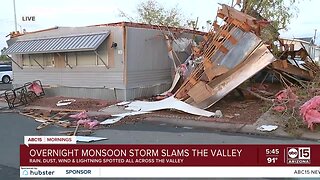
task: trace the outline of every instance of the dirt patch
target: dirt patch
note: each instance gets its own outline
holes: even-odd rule
[[[221,110],[225,119],[229,119],[230,122],[239,123],[251,124],[255,123],[258,118],[265,112],[268,106],[266,103],[258,99],[242,100],[235,100],[231,98],[228,97],[221,100],[216,104],[207,110],[214,112],[217,110]]]
[[[203,117],[189,114],[175,110],[166,110],[156,111],[149,114],[139,115],[145,118],[152,116],[164,118],[185,119],[200,121],[216,122],[227,123],[232,123],[251,124],[255,123],[259,117],[271,107],[272,105],[255,97],[246,95],[246,93],[244,97],[235,91],[230,93],[225,97],[208,109],[207,110],[211,112],[216,112],[216,110],[220,110],[224,116],[221,118],[207,117]]]
[[[80,110],[97,111],[103,108],[116,103],[116,101],[111,101],[95,99],[81,98],[72,98],[64,97],[58,96],[60,97],[45,97],[38,99],[31,103],[29,104],[32,106],[37,106],[55,108],[60,108],[76,110]],[[59,100],[63,100],[65,99],[75,99],[76,101],[68,105],[58,107],[56,104]]]

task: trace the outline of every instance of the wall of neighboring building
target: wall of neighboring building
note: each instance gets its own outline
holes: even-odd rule
[[[315,45],[313,45],[307,42],[299,40],[284,39],[283,42],[285,44],[289,44],[287,45],[293,44],[294,46],[294,50],[298,50],[302,48],[305,48],[306,50],[312,58],[313,59],[317,61],[319,61],[320,53],[320,49]]]
[[[315,50],[315,56],[314,60],[318,62],[320,62],[320,47],[316,47]]]

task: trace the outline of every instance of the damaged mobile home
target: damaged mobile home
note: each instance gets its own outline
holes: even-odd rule
[[[168,52],[167,43],[172,43],[172,40],[167,40],[164,34],[177,37],[174,39],[187,46],[186,47],[174,46],[177,50],[174,54],[174,60],[187,58],[188,43],[192,42],[192,39],[201,37],[204,33],[202,32],[185,29],[155,26],[135,23],[121,22],[123,23],[117,23],[83,27],[59,27],[22,34],[12,33],[8,43],[9,47],[5,53],[11,55],[13,59],[14,82],[13,83],[16,88],[27,82],[31,82],[36,79],[39,79],[45,87],[46,94],[50,96],[82,97],[115,100],[128,100],[144,96],[144,97],[162,93],[170,87],[173,73],[172,62],[168,56]]]
[[[270,24],[264,20],[259,20],[236,10],[226,5],[223,5],[218,11],[217,16],[222,22],[219,26],[216,20],[210,32],[204,36],[204,40],[192,48],[193,50],[192,55],[182,64],[177,69],[175,77],[171,88],[161,95],[172,94],[177,99],[199,108],[204,109],[208,108],[217,102],[238,86],[262,70],[271,71],[271,73],[278,75],[281,80],[285,79],[289,85],[293,85],[293,81],[299,81],[299,79],[312,80],[319,71],[319,67],[308,54],[305,48],[296,51],[288,48],[294,46],[280,41],[280,45],[274,49],[273,44],[267,43],[260,38],[262,30]],[[135,109],[147,107],[148,103],[144,103],[140,102],[140,106]],[[297,64],[298,57],[304,63]]]
[[[183,29],[132,23],[118,23],[76,28],[56,28],[19,35],[12,34],[8,48],[5,53],[13,55],[14,63],[14,84],[18,85],[34,79],[40,79],[45,85],[49,85],[48,94],[67,96],[73,97],[77,96],[108,99],[129,100],[143,96],[145,97],[162,93],[166,97],[173,95],[174,101],[179,100],[200,109],[205,109],[213,105],[241,84],[262,70],[270,71],[283,79],[288,77],[295,81],[299,81],[299,79],[312,80],[319,71],[318,67],[305,49],[295,50],[291,44],[283,41],[279,41],[279,46],[275,47],[271,44],[264,41],[260,38],[263,29],[269,25],[268,21],[255,18],[226,5],[222,5],[217,14],[217,19],[213,24],[212,29],[207,33]],[[174,108],[166,99],[157,103],[153,103],[150,111],[161,109],[181,109],[180,103]],[[139,102],[135,109],[150,109],[148,102]],[[301,59],[303,63],[298,64],[296,58]],[[175,77],[172,83],[171,77]]]

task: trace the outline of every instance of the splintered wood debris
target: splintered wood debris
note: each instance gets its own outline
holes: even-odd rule
[[[218,101],[235,88],[274,61],[276,59],[266,46],[258,36],[260,29],[262,29],[265,24],[258,21],[254,18],[236,10],[226,5],[222,5],[222,8],[218,10],[218,17],[222,19],[223,23],[219,26],[216,21],[211,30],[204,38],[198,47],[194,47],[194,57],[201,60],[192,70],[191,74],[187,77],[177,91],[175,92],[174,97],[196,107],[204,109],[208,108]]]
[[[222,4],[217,13],[217,18],[222,22],[219,26],[217,19],[213,24],[211,30],[204,36],[202,42],[195,46],[192,46],[192,55],[182,64],[177,68],[176,72],[180,72],[180,74],[175,76],[171,88],[162,95],[171,93],[176,99],[202,109],[207,109],[216,103],[234,89],[260,71],[270,69],[279,81],[291,85],[295,82],[302,83],[299,79],[308,80],[312,80],[319,71],[319,67],[311,58],[308,54],[305,48],[298,50],[294,50],[294,45],[279,39],[279,46],[275,46],[276,42],[266,42],[261,39],[262,30],[267,27],[271,26],[269,22],[263,19],[257,19],[226,5]],[[304,62],[303,64],[296,62],[297,58]],[[172,49],[169,45],[168,49]]]
[[[25,116],[30,117],[41,123],[36,129],[39,130],[44,128],[50,125],[55,125],[66,128],[68,127],[72,127],[71,121],[65,120],[71,113],[75,113],[83,111],[81,110],[57,110],[53,110],[47,111],[49,110],[33,109],[29,109],[21,112],[19,113]]]
[[[34,118],[33,119],[41,124],[35,130],[40,130],[49,126],[54,125],[59,126],[65,128],[75,128],[75,131],[66,131],[60,132],[60,134],[73,135],[73,136],[78,135],[89,135],[93,134],[93,129],[99,129],[100,121],[107,119],[111,117],[111,115],[101,115],[89,116],[86,111],[82,110],[57,109],[50,110],[36,109],[26,109],[19,113],[28,117]],[[86,128],[84,130],[79,128]]]

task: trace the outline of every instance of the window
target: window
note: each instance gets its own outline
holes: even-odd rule
[[[76,66],[77,66],[77,58],[76,53],[66,53],[66,61],[69,65],[73,67]]]
[[[96,63],[97,59],[96,54],[94,52],[90,51],[91,52],[87,51],[89,52],[77,52],[77,66],[93,66],[97,65]]]
[[[97,56],[97,65],[100,66],[104,66],[104,62],[106,64],[108,64],[107,61],[108,63],[107,47],[107,43],[103,43],[97,50],[98,55]],[[102,61],[103,59],[103,63]]]
[[[30,66],[30,60],[28,55],[22,55],[22,58],[23,66]]]
[[[48,67],[52,67],[54,63],[54,55],[52,54],[43,54],[43,62],[42,66]]]
[[[43,55],[41,54],[33,54],[29,55],[30,62],[30,66],[39,66],[38,63],[41,65],[43,65]]]
[[[52,54],[31,54],[29,55],[22,55],[23,66],[34,67],[39,67],[39,63],[42,67],[52,67],[54,63],[54,55]]]
[[[0,72],[7,71],[12,71],[12,67],[10,66],[0,66]]]
[[[67,63],[68,64],[72,67],[78,66],[80,67],[97,66],[104,66],[104,64],[105,63],[107,64],[108,59],[106,51],[98,49],[98,56],[94,51],[78,52],[73,52],[60,54],[60,56],[63,56],[63,64],[59,63],[61,58],[55,59],[55,57],[57,58],[57,54],[50,53],[46,54],[38,54],[22,55],[23,66],[30,67],[40,67],[40,65],[43,67],[56,67],[58,62],[62,67],[68,67]],[[101,59],[105,62],[104,63],[102,62]]]

